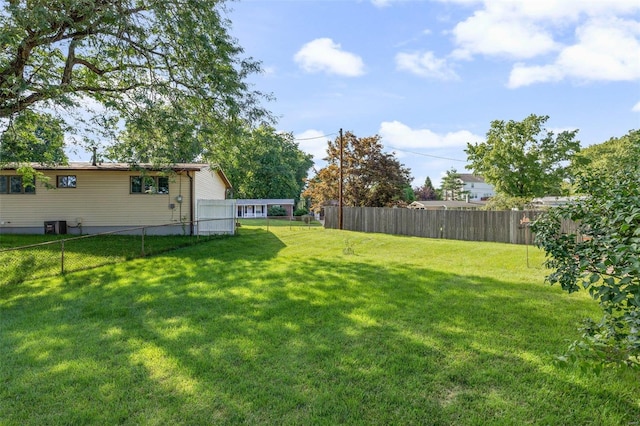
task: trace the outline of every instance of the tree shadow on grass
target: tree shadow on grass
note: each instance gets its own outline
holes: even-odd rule
[[[353,255],[338,262],[318,257],[301,259],[293,265],[276,258],[284,244],[271,234],[253,233],[251,239],[212,244],[205,250],[189,249],[159,257],[71,275],[51,286],[34,286],[0,305],[3,355],[0,371],[0,417],[15,424],[72,423],[284,424],[435,424],[538,423],[549,424],[628,423],[640,416],[639,399],[640,385],[625,372],[608,372],[599,378],[553,367],[552,356],[566,347],[565,336],[573,336],[576,312],[586,312],[588,301],[567,299],[545,287],[519,285],[480,277],[456,275],[402,264],[371,265]],[[247,250],[245,243],[255,244],[256,250]],[[618,387],[613,384],[622,381],[629,386]]]

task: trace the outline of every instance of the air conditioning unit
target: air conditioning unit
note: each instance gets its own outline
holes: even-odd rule
[[[44,234],[67,234],[67,221],[44,221]]]

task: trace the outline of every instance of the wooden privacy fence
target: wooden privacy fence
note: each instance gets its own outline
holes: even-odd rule
[[[533,237],[526,221],[522,223],[523,217],[532,222],[543,212],[539,211],[485,211],[463,210],[424,210],[400,208],[343,207],[343,229],[353,231],[460,240],[499,242],[518,244],[529,244],[533,243]],[[338,207],[325,207],[325,228],[338,229]],[[566,232],[575,232],[575,226],[567,223],[563,226]]]

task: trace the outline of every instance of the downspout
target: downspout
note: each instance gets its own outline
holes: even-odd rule
[[[190,220],[191,224],[190,229],[190,235],[193,236],[194,234],[194,202],[195,202],[194,198],[195,194],[194,183],[194,178],[190,175],[189,171],[186,171],[187,177],[189,177],[190,183],[189,182],[190,188],[189,187],[190,197]]]

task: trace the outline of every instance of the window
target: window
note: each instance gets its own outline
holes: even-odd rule
[[[64,175],[62,176],[57,176],[57,187],[60,188],[76,188],[77,179],[75,175]]]
[[[137,193],[156,194],[169,194],[169,181],[168,177],[158,176],[132,176],[130,179],[130,192],[133,194]]]
[[[10,176],[4,175],[0,177],[0,193],[19,194],[24,194],[35,193],[35,176],[31,185],[23,185],[22,176],[14,175]]]

